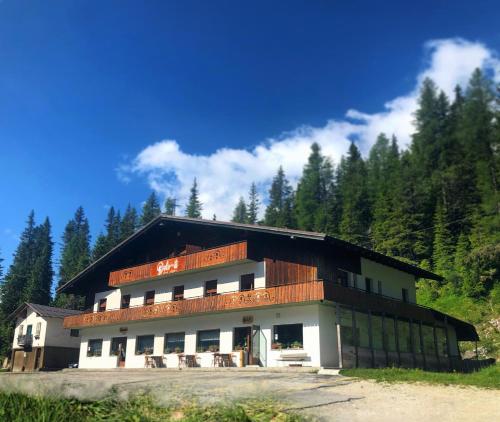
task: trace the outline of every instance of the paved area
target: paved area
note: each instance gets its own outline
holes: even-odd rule
[[[191,370],[148,369],[144,370],[71,370],[49,373],[20,374],[0,373],[0,388],[40,394],[72,396],[84,399],[101,398],[112,392],[123,398],[139,392],[150,392],[162,403],[197,400],[206,403],[244,398],[272,397],[284,403],[287,409],[298,411],[316,420],[325,421],[478,421],[500,421],[500,391],[485,390],[468,387],[432,386],[409,384],[397,384],[389,385],[357,380],[340,376],[320,375],[308,371],[210,370],[195,369]]]

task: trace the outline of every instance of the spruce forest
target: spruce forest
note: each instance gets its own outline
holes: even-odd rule
[[[232,221],[323,232],[414,264],[442,275],[446,281],[418,280],[418,304],[430,306],[475,324],[481,338],[480,354],[496,357],[500,352],[500,87],[478,69],[463,90],[457,86],[453,98],[448,98],[429,78],[423,82],[414,121],[415,129],[410,146],[406,149],[399,148],[396,136],[381,133],[365,158],[353,142],[346,155],[335,166],[315,143],[295,190],[281,167],[277,171],[266,198],[260,200],[257,186],[253,183],[247,198],[240,198],[234,208]],[[63,232],[57,275],[53,270],[53,243],[49,218],[37,226],[33,211],[29,216],[11,265],[4,274],[0,263],[0,356],[8,356],[13,334],[13,323],[6,318],[24,301],[77,309],[83,307],[81,298],[63,294],[53,296],[53,291],[160,213],[162,208],[155,193],[151,193],[139,214],[130,204],[123,213],[113,207],[109,209],[103,230],[92,244],[88,220],[82,207],[78,208]],[[203,207],[195,178],[184,214],[199,219]],[[169,215],[175,215],[178,207],[175,198],[168,197],[162,210]],[[474,345],[463,344],[463,351],[470,351]]]

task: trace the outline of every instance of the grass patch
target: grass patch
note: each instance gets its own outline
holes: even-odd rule
[[[473,373],[455,373],[429,372],[417,369],[386,368],[378,369],[346,369],[339,371],[342,375],[375,380],[378,382],[422,382],[431,384],[458,385],[475,386],[485,388],[500,389],[500,365],[496,364]]]
[[[122,401],[110,398],[99,401],[85,402],[73,399],[33,396],[17,393],[8,393],[0,392],[0,420],[15,422],[45,422],[56,421],[60,422],[101,421],[145,422],[166,421],[195,422],[202,421],[225,422],[263,422],[267,421],[284,422],[297,422],[305,420],[296,414],[285,413],[276,402],[263,400],[255,400],[223,405],[204,406],[192,404],[173,407],[162,407],[155,404],[149,396],[144,395],[135,397],[127,401]]]

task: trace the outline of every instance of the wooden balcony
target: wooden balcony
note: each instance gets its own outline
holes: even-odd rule
[[[248,259],[248,252],[247,241],[237,243],[209,249],[184,255],[166,259],[142,265],[111,272],[109,276],[109,286],[115,287],[159,277],[163,277],[178,273],[202,269],[242,261]]]
[[[147,306],[98,312],[87,313],[65,317],[64,322],[64,328],[77,328],[101,326],[115,324],[122,324],[137,321],[146,321],[156,319],[232,310],[256,308],[282,304],[324,300],[324,288],[322,280],[310,282],[232,293],[222,294],[214,296],[165,302]]]

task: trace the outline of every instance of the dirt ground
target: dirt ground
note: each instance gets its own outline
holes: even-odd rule
[[[306,415],[321,421],[468,421],[500,421],[500,391],[479,389],[471,387],[435,386],[412,384],[382,384],[339,376],[323,375],[300,371],[273,372],[269,371],[203,370],[171,370],[167,369],[123,370],[67,370],[60,372],[24,374],[0,373],[0,388],[4,390],[14,390],[38,394],[71,396],[86,399],[102,398],[111,391],[124,398],[139,392],[150,392],[162,403],[197,400],[206,403],[246,398],[272,397],[284,403],[286,408]]]

